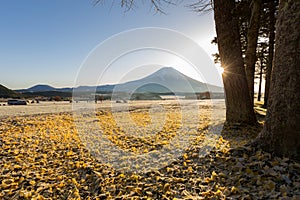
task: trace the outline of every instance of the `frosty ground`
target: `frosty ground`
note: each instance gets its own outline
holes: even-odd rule
[[[114,108],[112,112],[110,102],[98,103],[94,112],[92,103],[78,103],[73,113],[71,103],[44,103],[22,106],[0,106],[1,119],[0,124],[0,199],[298,199],[300,194],[300,165],[292,160],[273,156],[247,144],[257,135],[260,127],[252,128],[248,127],[242,129],[234,127],[228,130],[223,130],[222,134],[215,139],[212,148],[203,155],[203,149],[211,124],[218,124],[224,121],[224,102],[216,101],[213,108],[209,101],[185,101],[182,105],[175,101],[137,101],[126,104],[113,104]],[[158,163],[166,162],[162,165],[150,165],[145,165],[148,170],[138,170],[141,164],[137,163],[131,164],[137,156],[150,155],[176,145],[183,145],[170,142],[179,135],[184,136],[185,132],[192,136],[192,142],[173,158],[168,159],[172,151],[160,155]],[[104,148],[99,148],[99,135],[121,150],[127,154],[102,153]],[[187,123],[186,129],[182,129],[182,119]],[[195,118],[195,108],[199,108],[199,112]],[[121,162],[123,154],[128,162]],[[150,134],[149,130],[156,130],[155,134]],[[127,132],[135,132],[128,136]],[[213,114],[215,120],[210,120]],[[101,130],[98,135],[97,128]]]

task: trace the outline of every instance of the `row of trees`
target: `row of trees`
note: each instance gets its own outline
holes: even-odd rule
[[[268,107],[264,128],[257,138],[256,143],[266,150],[273,152],[278,155],[288,156],[300,160],[300,90],[298,85],[300,76],[299,50],[300,42],[300,1],[284,0],[262,0],[215,0],[211,1],[203,0],[199,0],[195,4],[189,5],[199,11],[204,11],[212,8],[214,12],[215,25],[217,36],[215,41],[218,45],[219,52],[217,55],[225,72],[222,75],[226,97],[226,124],[252,125],[256,125],[257,121],[255,115],[253,105],[254,90],[255,68],[256,64],[260,67],[259,74],[261,77],[264,67],[266,72],[265,102]],[[163,4],[177,3],[175,1],[169,0],[151,0],[150,2],[157,11],[161,12]],[[128,10],[135,4],[135,0],[122,0],[120,4]],[[102,2],[102,0],[97,0],[96,3]],[[275,29],[275,20],[277,16]]]
[[[276,0],[268,0],[269,18],[267,22],[269,39],[268,54],[263,54],[262,48],[258,49],[259,30],[261,21],[262,4],[262,0],[251,0],[252,8],[245,41],[246,41],[245,59],[243,59],[241,32],[240,26],[244,23],[239,24],[241,17],[234,12],[239,2],[232,0],[223,1],[221,0],[214,0],[214,12],[218,47],[222,66],[224,67],[223,79],[226,96],[226,120],[228,124],[235,123],[241,123],[252,125],[256,123],[253,107],[254,81],[255,64],[257,60],[257,50],[260,50],[261,55],[260,60],[265,59],[267,64],[267,72],[266,101],[268,104],[268,108],[266,120],[263,130],[257,138],[256,143],[266,150],[279,155],[286,155],[300,160],[300,131],[299,124],[300,114],[299,106],[300,91],[298,87],[300,71],[299,60],[299,38],[300,30],[299,26],[300,16],[300,1],[289,1],[281,0],[279,6],[276,34],[274,28],[276,5]],[[274,56],[274,35],[276,35],[276,47]],[[274,67],[272,71],[272,61],[274,61]]]
[[[243,57],[248,86],[252,103],[254,100],[254,85],[257,79],[259,86],[258,97],[258,101],[261,101],[261,94],[264,92],[264,105],[266,108],[269,90],[273,56],[275,39],[275,22],[278,9],[278,0],[269,1],[255,0],[252,1],[246,0],[235,2],[235,7],[233,15],[238,21],[240,41],[241,41],[242,57]],[[204,8],[204,1],[200,1],[202,3],[194,4],[192,8]],[[216,64],[220,62],[220,56],[217,52],[214,56]],[[262,91],[262,80],[265,79],[266,83],[265,91]],[[211,42],[217,44],[217,37]]]

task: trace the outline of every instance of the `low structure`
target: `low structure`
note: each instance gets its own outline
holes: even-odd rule
[[[11,99],[7,101],[7,104],[10,105],[27,105],[27,104],[26,100],[15,99]]]

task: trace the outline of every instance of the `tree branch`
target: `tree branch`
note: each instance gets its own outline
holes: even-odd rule
[[[196,2],[188,5],[187,7],[191,8],[193,11],[197,12],[201,13],[200,12],[204,13],[211,12],[213,9],[213,0],[199,0]]]
[[[178,0],[148,0],[151,5],[154,9],[156,13],[161,13],[166,14],[163,8],[167,5],[175,5],[180,1]],[[136,5],[136,1],[134,0],[120,0],[120,4],[121,8],[124,8],[124,11],[127,12],[133,9]],[[99,4],[102,4],[106,1],[104,0],[94,0],[93,3],[94,7],[95,6]],[[113,3],[115,2],[114,0]]]

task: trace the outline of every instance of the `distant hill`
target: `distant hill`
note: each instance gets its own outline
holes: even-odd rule
[[[56,91],[56,88],[53,87],[48,85],[36,85],[27,89],[27,92],[36,92],[51,91]]]
[[[202,93],[208,91],[214,93],[223,93],[223,88],[216,86],[200,82],[185,75],[171,67],[164,67],[149,75],[140,79],[120,84],[111,85],[91,86],[81,86],[74,88],[55,88],[51,86],[47,85],[37,85],[30,88],[21,90],[16,90],[22,93],[39,93],[39,94],[48,92],[62,92],[70,94],[74,90],[81,93],[85,93],[90,96],[90,94],[95,92],[100,93],[124,92],[127,93],[129,92],[142,93],[172,94],[177,93]]]
[[[28,98],[41,97],[39,96],[46,97],[54,97],[58,96],[63,98],[67,98],[72,97],[72,88],[55,88],[51,86],[43,84],[38,84],[40,85],[36,85],[27,89],[14,90],[16,91],[14,92],[18,92],[24,96],[24,97]]]
[[[55,88],[49,85],[43,84],[38,84],[40,85],[36,85],[31,87],[27,89],[23,89],[15,90],[17,92],[24,93],[28,93],[45,92],[55,92],[53,91],[60,92],[72,92],[73,88]]]
[[[14,91],[10,89],[9,89],[6,87],[0,84],[0,98],[19,98],[23,96],[21,94]]]

